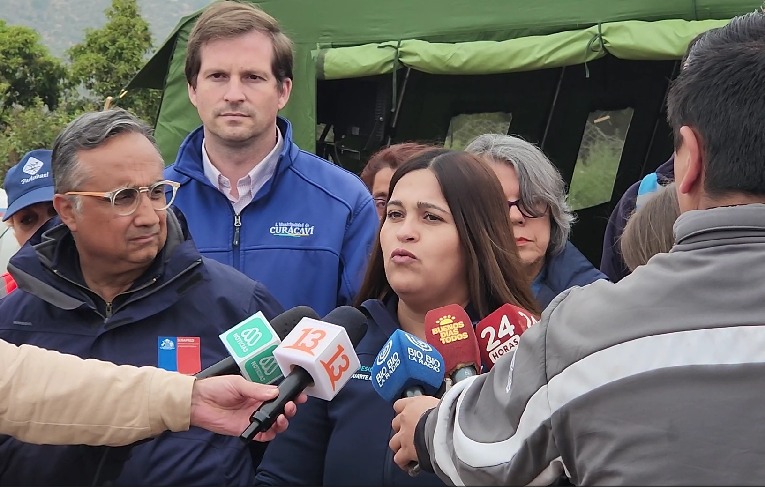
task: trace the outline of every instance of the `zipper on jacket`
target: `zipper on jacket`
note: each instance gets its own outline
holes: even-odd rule
[[[234,229],[233,246],[239,246],[240,241],[240,237],[241,219],[240,214],[235,214],[234,217]]]
[[[112,315],[112,301],[107,301],[109,302],[105,302],[105,318],[109,319]]]

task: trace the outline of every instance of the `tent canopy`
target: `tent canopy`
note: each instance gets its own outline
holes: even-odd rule
[[[253,2],[275,17],[295,43],[295,82],[290,102],[282,113],[293,121],[296,141],[307,150],[315,149],[316,101],[316,79],[336,79],[389,73],[401,66],[410,66],[423,72],[455,75],[511,72],[577,64],[603,56],[607,52],[623,59],[678,59],[693,36],[736,15],[754,10],[762,4],[757,0],[566,0],[546,0],[535,2],[516,0],[485,0],[479,3],[460,0],[389,0],[385,2],[358,2],[354,0],[262,0]],[[181,19],[173,32],[127,87],[163,89],[164,94],[156,129],[158,143],[166,160],[172,161],[182,138],[200,122],[187,97],[183,66],[188,35],[200,11]]]
[[[691,39],[701,32],[726,24],[731,17],[758,9],[762,0],[481,0],[388,0],[384,2],[360,2],[353,0],[263,0],[254,2],[275,17],[295,43],[294,83],[290,100],[282,113],[293,122],[295,140],[301,146],[358,172],[368,156],[383,143],[416,140],[457,146],[479,133],[504,131],[538,144],[561,172],[579,218],[570,240],[594,263],[599,263],[605,225],[613,206],[629,186],[672,154],[672,135],[666,122],[665,102],[668,86]],[[182,139],[201,123],[188,98],[184,69],[186,41],[198,13],[185,17],[127,88],[161,88],[164,92],[155,132],[161,152],[168,163],[174,160]]]

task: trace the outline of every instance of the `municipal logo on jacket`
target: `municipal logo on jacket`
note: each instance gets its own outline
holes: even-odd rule
[[[200,337],[177,337],[159,336],[157,343],[158,358],[157,363],[157,367],[170,371],[179,372],[183,374],[193,375],[201,370],[201,341]]]

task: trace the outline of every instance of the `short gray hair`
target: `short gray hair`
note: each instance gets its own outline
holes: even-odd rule
[[[151,127],[128,111],[119,108],[102,111],[84,113],[68,124],[56,138],[53,147],[51,168],[53,173],[55,192],[60,194],[75,190],[86,180],[87,176],[80,168],[77,156],[79,151],[93,149],[102,145],[110,138],[117,135],[127,133],[137,133],[146,137],[156,147],[156,142],[153,136]]]
[[[547,253],[551,256],[556,255],[563,251],[568,240],[575,217],[568,203],[564,180],[556,167],[538,147],[515,136],[499,134],[483,134],[472,140],[465,149],[468,152],[490,158],[497,162],[504,162],[512,166],[518,175],[521,200],[533,204],[544,202],[549,206],[551,218],[551,234]]]

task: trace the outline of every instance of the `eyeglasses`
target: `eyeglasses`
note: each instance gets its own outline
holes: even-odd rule
[[[115,211],[118,216],[128,216],[134,213],[140,205],[141,199],[141,193],[146,193],[152,206],[155,211],[159,211],[166,210],[173,202],[178,188],[180,187],[180,183],[168,180],[164,180],[147,187],[134,187],[122,188],[109,192],[70,191],[64,194],[75,196],[89,196],[98,197],[110,202]],[[172,193],[168,199],[167,193]]]
[[[543,202],[537,203],[530,208],[525,205],[522,200],[519,199],[514,201],[508,201],[508,210],[512,210],[513,206],[517,207],[522,216],[526,218],[538,218],[543,216],[547,213],[549,208],[547,204]]]

